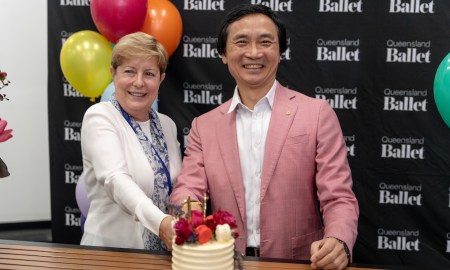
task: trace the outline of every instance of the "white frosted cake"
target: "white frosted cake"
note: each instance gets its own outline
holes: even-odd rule
[[[221,242],[213,240],[203,244],[191,243],[185,243],[181,245],[173,244],[172,257],[172,269],[175,270],[233,270],[234,268],[234,239],[230,239],[229,241]]]

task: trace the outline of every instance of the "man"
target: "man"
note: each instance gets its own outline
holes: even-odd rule
[[[358,205],[352,189],[352,181],[345,144],[337,117],[326,101],[311,98],[282,86],[275,80],[281,54],[287,48],[286,31],[284,25],[270,8],[260,5],[243,4],[236,7],[229,13],[220,27],[217,48],[237,85],[233,98],[215,109],[193,120],[182,168],[171,198],[174,203],[181,203],[189,196],[191,200],[202,202],[204,193],[209,192],[212,211],[220,209],[228,211],[236,216],[240,237],[236,242],[237,249],[247,256],[311,260],[313,268],[342,269],[350,262],[350,251],[355,243],[357,233]]]

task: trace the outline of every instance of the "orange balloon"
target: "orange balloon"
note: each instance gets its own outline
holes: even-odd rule
[[[182,34],[182,18],[177,8],[169,0],[148,0],[148,4],[146,17],[143,26],[140,31],[151,35],[157,39],[165,48],[169,57],[174,53],[180,42]]]

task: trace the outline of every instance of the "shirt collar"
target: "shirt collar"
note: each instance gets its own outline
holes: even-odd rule
[[[236,85],[234,92],[230,106],[229,111],[228,109],[227,113],[230,113],[234,111],[238,105],[245,106],[242,102],[239,95],[238,88]],[[267,94],[262,98],[261,99],[261,100],[265,98],[266,98],[271,108],[272,108],[275,94],[277,83],[278,83],[276,79],[274,82],[274,83]]]

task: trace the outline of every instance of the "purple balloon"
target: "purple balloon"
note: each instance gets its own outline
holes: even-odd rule
[[[81,232],[84,233],[84,226],[86,219],[86,218],[82,213],[80,216],[80,221],[81,225],[80,223]]]
[[[90,205],[90,202],[87,196],[87,194],[85,188],[85,184],[83,174],[81,174],[76,185],[76,191],[75,189],[76,197],[76,201],[79,208],[83,216],[87,217]]]

